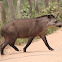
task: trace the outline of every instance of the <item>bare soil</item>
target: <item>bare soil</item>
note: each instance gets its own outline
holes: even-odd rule
[[[49,43],[52,48],[54,48],[54,51],[49,51],[43,42],[42,39],[41,39],[32,40],[37,42],[33,42],[27,49],[27,52],[25,53],[23,52],[23,48],[25,45],[25,44],[21,46],[19,46],[15,45],[20,49],[18,50],[22,50],[18,52],[13,49],[12,47],[7,47],[9,48],[5,49],[5,55],[3,56],[0,55],[0,62],[62,62],[62,29],[57,30],[59,31],[54,32],[54,33],[47,36],[48,43]]]

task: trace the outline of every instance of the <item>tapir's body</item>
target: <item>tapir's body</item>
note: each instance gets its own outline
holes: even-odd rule
[[[53,26],[53,25],[58,27],[62,26],[62,23],[57,20],[56,19],[53,15],[45,15],[40,17],[34,18],[30,19],[32,18],[25,19],[21,19],[10,21],[2,27],[1,31],[1,35],[4,36],[5,41],[4,42],[1,46],[1,53],[3,56],[3,50],[6,46],[8,44],[13,47],[16,51],[19,51],[17,47],[15,46],[14,45],[15,42],[17,38],[29,38],[27,45],[24,47],[24,52],[26,52],[26,48],[30,45],[34,37],[39,36],[41,37],[39,38],[43,38],[42,39],[47,47],[48,47],[49,50],[53,50],[49,45],[46,39],[45,32],[47,28],[47,27],[52,26]],[[52,22],[52,20],[53,20],[53,21]]]
[[[30,19],[29,17],[28,19],[19,19],[14,21],[10,21],[7,24],[3,26],[3,28],[2,28],[2,32],[4,31],[4,33],[1,34],[4,35],[4,33],[8,34],[9,36],[11,35],[11,36],[14,35],[15,36],[16,35],[17,37],[19,37],[19,38],[26,38],[31,36],[37,36],[40,35],[45,27],[45,28],[49,20],[47,19],[47,17],[44,17],[46,19],[46,24],[45,24],[45,21],[42,16],[42,18],[40,17],[40,18],[34,18],[34,19]],[[42,21],[42,19],[44,20]],[[41,20],[41,22],[40,21]],[[45,25],[45,26],[44,25]],[[10,35],[9,34],[10,34]]]

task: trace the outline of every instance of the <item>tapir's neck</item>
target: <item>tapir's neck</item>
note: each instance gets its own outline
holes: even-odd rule
[[[48,22],[49,24],[49,19],[47,17],[43,17],[39,19],[39,25],[41,25],[41,27],[47,27]]]
[[[37,27],[40,32],[45,32],[47,28],[47,23],[48,25],[49,19],[46,17],[41,17],[43,18],[36,19],[36,21],[37,25],[36,23],[37,26],[36,29]]]

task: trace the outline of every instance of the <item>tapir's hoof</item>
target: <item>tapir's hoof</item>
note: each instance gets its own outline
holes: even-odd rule
[[[14,49],[17,51],[19,51],[19,49],[17,48]]]
[[[19,51],[19,49],[16,49],[16,51]]]
[[[0,55],[4,55],[6,54],[2,54]]]
[[[53,51],[55,49],[51,48],[49,50]]]
[[[26,50],[27,49],[23,48],[23,52],[26,52]]]

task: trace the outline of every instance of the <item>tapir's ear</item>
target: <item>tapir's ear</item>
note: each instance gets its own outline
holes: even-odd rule
[[[48,18],[51,18],[51,15],[47,15]]]

